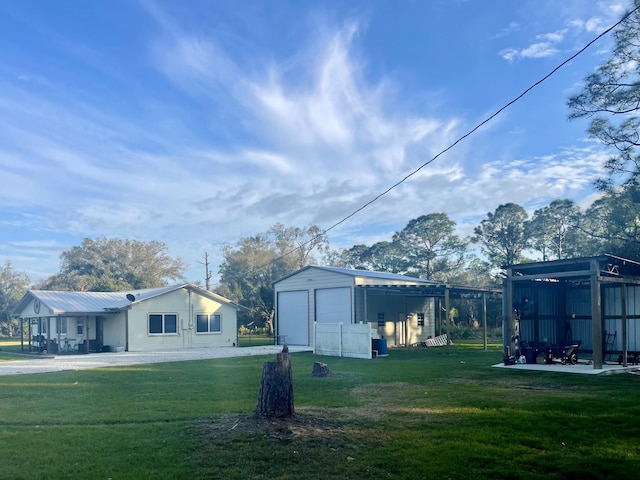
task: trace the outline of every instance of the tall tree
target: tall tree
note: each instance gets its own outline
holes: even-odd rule
[[[86,237],[80,246],[75,246],[61,254],[61,271],[39,284],[38,288],[50,290],[99,291],[112,291],[158,287],[168,284],[169,280],[182,280],[185,265],[181,259],[169,256],[166,244],[158,241],[143,242],[129,239],[110,239],[100,237],[94,240]]]
[[[431,213],[409,221],[405,228],[394,235],[393,242],[397,244],[407,260],[409,266],[408,273],[425,279],[447,281],[449,277],[462,267],[467,246],[466,242],[462,241],[454,232],[456,223],[443,213]]]
[[[382,241],[374,244],[370,247],[362,244],[356,245],[347,250],[343,250],[338,266],[355,269],[393,273],[406,273],[408,266],[407,260],[402,254],[399,245],[395,242]]]
[[[470,255],[466,258],[464,268],[460,269],[447,280],[453,284],[478,287],[501,288],[501,281],[492,269],[491,263],[481,259],[474,255]]]
[[[26,292],[30,283],[30,279],[26,273],[14,271],[10,261],[6,261],[4,266],[0,267],[0,331],[3,335],[12,336],[16,335],[16,330],[19,326],[17,321],[11,317],[11,311]]]
[[[629,184],[618,191],[611,191],[593,203],[586,211],[581,224],[582,230],[589,236],[588,253],[594,255],[608,253],[640,261],[640,201],[640,187]]]
[[[519,205],[512,203],[508,203],[499,206],[494,213],[488,213],[487,218],[481,221],[481,224],[474,229],[475,236],[471,240],[481,245],[482,250],[487,256],[492,265],[499,268],[504,265],[509,265],[518,263],[524,259],[523,252],[529,247],[529,240],[524,226],[528,216],[525,210]]]
[[[570,119],[583,118],[591,118],[589,134],[613,150],[614,153],[605,166],[609,178],[599,180],[598,185],[601,189],[611,188],[615,183],[614,178],[637,183],[640,172],[640,158],[637,149],[640,144],[640,119],[638,115],[640,108],[640,9],[640,0],[634,0],[634,11],[625,14],[626,18],[618,27],[614,33],[615,44],[610,58],[598,67],[595,72],[586,77],[581,92],[569,98]]]
[[[319,258],[329,252],[329,242],[318,226],[312,225],[306,228],[286,227],[281,224],[276,224],[266,232],[241,239],[235,246],[227,245],[222,247],[223,261],[220,266],[220,284],[216,290],[250,309],[250,319],[265,324],[272,332],[274,311],[273,298],[273,282],[286,275],[302,267],[319,262]]]
[[[570,199],[553,200],[551,204],[535,211],[531,220],[526,223],[526,229],[531,240],[531,247],[542,253],[543,261],[568,258],[577,256],[578,252],[575,248],[580,246],[579,236],[581,232],[578,228],[581,214],[579,207]]]

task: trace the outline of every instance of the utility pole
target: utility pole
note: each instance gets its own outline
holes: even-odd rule
[[[209,270],[208,252],[205,252],[204,257],[205,261],[204,262],[199,262],[197,263],[202,263],[205,265],[205,274],[206,290],[210,292],[210,284],[211,274]]]

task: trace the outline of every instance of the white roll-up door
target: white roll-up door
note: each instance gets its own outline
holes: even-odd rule
[[[316,322],[321,323],[336,323],[351,324],[351,290],[348,286],[344,288],[338,288],[320,289],[316,290]]]
[[[278,322],[277,329],[278,335],[286,335],[286,343],[292,345],[309,345],[309,308],[308,303],[309,295],[307,289],[302,291],[278,292],[277,304]]]

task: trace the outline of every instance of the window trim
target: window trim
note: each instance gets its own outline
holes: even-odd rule
[[[147,317],[147,335],[152,337],[165,336],[178,336],[179,318],[177,312],[148,312]],[[151,316],[161,316],[162,328],[162,332],[150,332],[151,322]],[[166,317],[171,316],[175,317],[175,332],[166,332]]]
[[[197,312],[195,320],[196,327],[195,331],[196,335],[221,335],[223,328],[223,318],[222,313],[218,312],[209,313],[205,312]],[[198,317],[207,315],[207,331],[198,331]],[[210,331],[212,318],[217,317],[215,316],[219,317],[219,330],[215,331]]]

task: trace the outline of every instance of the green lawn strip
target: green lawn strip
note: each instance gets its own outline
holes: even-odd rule
[[[7,337],[0,337],[0,362],[9,361],[29,359],[29,356],[23,354],[28,353],[28,345],[24,345],[24,350],[21,349],[21,344],[19,338]]]
[[[640,406],[637,402],[640,377],[631,375],[597,376],[527,372],[491,368],[501,357],[499,347],[486,352],[476,346],[457,345],[451,348],[390,350],[390,356],[371,360],[318,357],[308,353],[292,355],[296,416],[292,421],[259,423],[251,417],[256,404],[263,363],[274,356],[246,357],[43,374],[0,377],[0,451],[6,453],[0,478],[191,478],[267,479],[410,478],[494,479],[633,478],[640,467]],[[328,378],[310,378],[313,361],[326,362],[334,375]]]
[[[0,443],[3,447],[3,455],[12,461],[4,462],[0,471],[0,479],[54,479],[65,478],[88,479],[168,479],[183,478],[192,468],[191,453],[194,448],[184,423],[159,422],[118,425],[94,425],[36,426],[3,428],[0,432]]]
[[[274,345],[275,342],[274,337],[266,335],[238,335],[238,346],[241,347],[259,346],[270,345]]]

